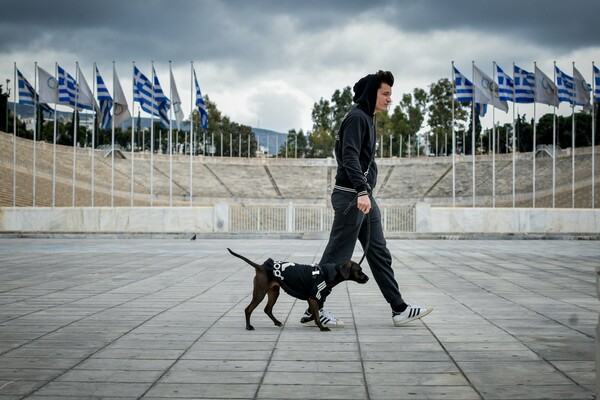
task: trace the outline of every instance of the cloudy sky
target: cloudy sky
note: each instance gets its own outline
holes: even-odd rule
[[[380,69],[390,69],[395,74],[394,103],[416,87],[424,88],[443,77],[450,78],[452,60],[462,73],[470,77],[472,60],[485,72],[492,76],[492,62],[496,61],[505,71],[511,71],[513,63],[532,72],[534,62],[551,77],[554,63],[571,75],[573,61],[585,77],[591,78],[592,60],[600,65],[600,37],[597,26],[600,4],[598,0],[505,0],[498,2],[478,0],[368,0],[170,0],[105,0],[94,2],[75,0],[0,0],[0,82],[13,81],[13,63],[33,83],[34,62],[51,72],[56,62],[73,75],[77,61],[91,87],[94,61],[108,86],[112,87],[112,64],[113,60],[123,86],[131,102],[132,60],[149,77],[152,61],[164,90],[168,93],[170,60],[186,115],[190,109],[190,64],[192,60],[203,93],[216,102],[218,108],[236,122],[283,132],[293,129],[311,130],[311,106],[321,98],[329,99],[335,90],[352,85],[361,77]]]

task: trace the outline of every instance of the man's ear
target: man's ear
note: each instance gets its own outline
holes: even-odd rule
[[[344,262],[346,263],[341,264],[336,267],[336,271],[341,274],[344,279],[348,279],[350,275],[350,267],[348,262]]]

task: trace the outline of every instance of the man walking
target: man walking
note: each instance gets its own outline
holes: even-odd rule
[[[334,189],[331,196],[332,205],[335,213],[328,243],[319,264],[326,274],[332,273],[336,265],[351,258],[357,239],[360,241],[373,275],[384,297],[392,309],[392,319],[395,326],[400,326],[410,321],[424,317],[432,311],[432,307],[422,307],[408,304],[402,299],[392,266],[392,258],[385,241],[379,207],[371,195],[377,181],[377,167],[374,159],[376,148],[376,136],[374,118],[376,113],[385,112],[392,101],[391,97],[394,78],[391,71],[381,71],[368,75],[360,79],[353,87],[355,107],[345,117],[341,125],[335,144],[335,152],[337,167]],[[322,308],[321,303],[320,320],[327,327],[343,327],[344,323]],[[307,326],[316,324],[312,315],[308,309],[300,321]]]

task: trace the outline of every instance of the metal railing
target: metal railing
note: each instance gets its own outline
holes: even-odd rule
[[[290,203],[288,206],[234,205],[229,206],[229,231],[234,232],[323,232],[330,230],[333,219],[333,212],[330,208],[319,206],[296,206]],[[393,232],[416,232],[416,214],[414,205],[403,205],[401,206],[380,206],[383,227],[384,231]]]

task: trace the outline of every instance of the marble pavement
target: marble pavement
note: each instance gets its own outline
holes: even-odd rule
[[[400,328],[393,327],[389,311],[373,279],[366,286],[346,282],[333,290],[326,307],[347,323],[345,328],[326,333],[298,324],[306,304],[282,293],[274,311],[285,326],[277,329],[258,307],[252,318],[256,331],[245,332],[243,310],[250,300],[253,268],[226,253],[227,246],[259,262],[269,257],[307,263],[316,262],[326,244],[325,240],[265,239],[208,239],[84,238],[64,237],[23,239],[0,237],[0,400],[25,399],[533,399],[595,399],[595,334],[599,305],[596,290],[596,268],[600,263],[600,246],[597,241],[565,240],[389,240],[396,274],[406,301],[435,307],[429,316]],[[363,253],[357,247],[356,260]]]

